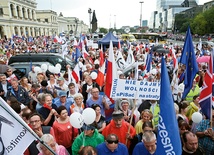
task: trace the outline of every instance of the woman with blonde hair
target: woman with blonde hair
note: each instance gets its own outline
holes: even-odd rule
[[[153,115],[151,111],[148,109],[146,109],[142,111],[141,114],[141,119],[137,122],[135,126],[136,134],[142,133],[143,131],[142,132],[142,127],[144,123],[144,122],[149,121],[153,123],[154,124],[152,120],[153,119]]]

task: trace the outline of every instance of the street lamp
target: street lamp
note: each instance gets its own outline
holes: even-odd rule
[[[142,1],[138,2],[141,4],[140,17],[140,29],[142,26],[142,3],[145,3]]]
[[[88,10],[89,16],[89,29],[90,27],[89,32],[91,32],[91,15],[92,11],[90,7]]]

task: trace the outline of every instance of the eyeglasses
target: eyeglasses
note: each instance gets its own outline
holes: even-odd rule
[[[119,141],[117,140],[106,140],[108,144],[114,144],[112,143],[118,144]]]
[[[30,124],[36,123],[40,122],[40,120],[36,120],[34,121],[30,121]]]
[[[9,72],[13,72],[10,70],[6,71]]]

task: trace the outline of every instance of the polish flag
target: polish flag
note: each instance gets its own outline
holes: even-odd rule
[[[89,55],[90,54],[86,51],[85,46],[82,50],[84,61]]]
[[[57,35],[55,36],[53,41],[56,43],[58,43],[60,39],[59,38]]]
[[[120,40],[118,42],[118,48],[121,52],[121,47]]]
[[[178,63],[175,52],[173,45],[170,50],[171,50],[171,51],[173,62],[174,71],[176,71],[178,68]]]
[[[79,73],[80,71],[79,66],[77,63],[75,67],[72,71],[72,75],[76,82],[77,84],[80,80],[80,76]]]
[[[85,46],[84,46],[82,50],[83,59],[86,60],[88,60],[90,64],[93,64],[93,61],[88,52],[86,51]]]
[[[103,52],[103,50],[101,46],[101,50],[99,54],[100,54],[100,64],[99,65],[100,67],[98,71],[98,75],[96,79],[96,83],[100,86],[103,86],[104,82],[105,67],[105,62]]]
[[[110,42],[109,53],[108,60],[108,64],[106,76],[106,82],[105,89],[105,93],[108,98],[110,98],[111,93],[112,85],[113,80],[118,78],[117,73],[115,61],[113,48],[113,44],[111,40]]]

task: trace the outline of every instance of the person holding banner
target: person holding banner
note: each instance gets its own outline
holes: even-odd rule
[[[129,121],[131,120],[132,110],[129,109],[129,105],[130,105],[128,100],[122,100],[121,103],[121,109],[124,114],[124,120],[128,122],[129,123],[131,123],[132,126],[134,126],[136,122],[135,123],[136,119],[136,115],[134,113],[133,116],[132,122]]]
[[[116,134],[118,137],[120,142],[124,144],[129,148],[131,140],[136,135],[136,131],[135,131],[134,127],[124,120],[124,116],[123,112],[118,110],[119,111],[114,111],[112,114],[112,119],[110,123],[104,129],[102,133],[106,139],[109,134]]]

